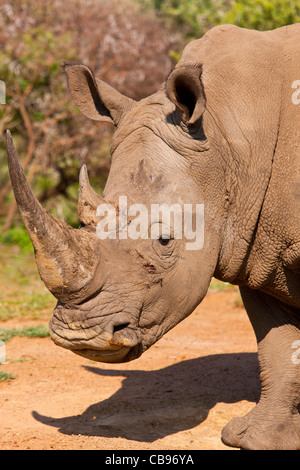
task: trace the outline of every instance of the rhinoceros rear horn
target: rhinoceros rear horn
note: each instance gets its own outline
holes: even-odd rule
[[[89,295],[95,270],[99,260],[99,241],[95,235],[82,230],[74,229],[62,221],[55,218],[42,207],[32,192],[18,159],[10,132],[7,130],[7,144],[8,164],[11,181],[17,204],[23,220],[34,247],[37,264],[41,279],[56,298],[62,301],[81,299]]]
[[[64,68],[67,75],[69,89],[72,97],[76,105],[83,114],[90,119],[109,122],[117,126],[123,115],[130,110],[133,105],[134,101],[120,93],[111,86],[95,77],[93,73],[87,66],[80,64],[64,64]]]
[[[169,76],[166,83],[166,93],[169,99],[181,110],[183,121],[188,125],[194,124],[202,115],[205,109],[205,99],[204,90],[201,81],[202,68],[200,67],[185,66],[174,70]]]
[[[79,187],[78,210],[78,217],[81,225],[95,225],[99,222],[99,217],[97,217],[97,209],[99,205],[105,203],[105,200],[94,191],[90,184],[86,165],[83,165],[80,171],[79,178]]]

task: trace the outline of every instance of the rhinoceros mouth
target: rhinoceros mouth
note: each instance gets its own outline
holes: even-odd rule
[[[49,328],[51,337],[55,344],[85,358],[98,362],[106,362],[113,363],[126,362],[134,359],[140,356],[143,350],[141,334],[137,328],[127,322],[114,326],[111,324],[105,326],[100,323],[88,325],[81,321],[72,321],[68,318],[65,318],[61,315],[58,316],[56,311],[49,323]]]
[[[97,362],[112,363],[116,363],[125,362],[131,359],[128,358],[129,353],[133,348],[128,347],[124,346],[117,350],[105,350],[83,349],[73,349],[72,352],[87,359],[92,360]]]

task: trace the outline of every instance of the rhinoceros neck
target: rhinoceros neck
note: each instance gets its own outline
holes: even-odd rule
[[[229,217],[225,237],[232,240],[223,251],[218,275],[227,281],[261,290],[295,307],[300,308],[300,187],[300,163],[298,145],[300,138],[299,120],[298,115],[299,109],[293,103],[291,99],[290,87],[291,81],[287,78],[282,85],[282,101],[279,116],[276,145],[273,152],[271,170],[265,184],[258,185],[263,191],[263,195],[257,196],[256,201],[252,208],[248,205],[244,207],[245,218],[240,212],[241,223],[236,223],[238,219]],[[242,230],[252,224],[252,230]],[[257,173],[257,180],[260,181],[262,174]],[[249,193],[249,201],[253,200]],[[243,233],[248,235],[243,237]]]
[[[298,114],[300,104],[296,105],[292,102],[290,90],[291,81],[287,80],[284,86],[283,94],[286,98],[281,109],[280,121],[277,144],[274,154],[271,177],[262,208],[249,263],[251,267],[248,278],[248,286],[255,288],[263,288],[266,292],[274,294],[282,300],[300,308],[300,175],[299,143],[300,139],[299,118]]]
[[[202,81],[206,96],[207,110],[213,117],[226,149],[226,192],[228,196],[228,210],[216,276],[223,280],[257,289],[262,289],[286,302],[299,306],[300,240],[299,199],[300,189],[299,144],[300,136],[298,95],[296,90],[298,74],[297,47],[298,27],[283,28],[275,32],[255,32],[235,29],[232,25],[213,29],[206,37],[192,43],[184,53],[178,66],[199,63],[203,66]]]

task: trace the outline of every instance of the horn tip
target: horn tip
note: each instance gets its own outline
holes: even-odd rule
[[[79,177],[79,181],[82,185],[83,184],[88,182],[88,173],[86,164],[83,164],[80,170]]]
[[[7,154],[8,164],[11,165],[13,163],[19,162],[16,154],[14,145],[11,133],[9,129],[7,129],[6,132],[6,142]]]
[[[5,135],[6,133],[6,138],[7,142],[12,142],[12,137],[11,133],[9,129],[7,129]]]

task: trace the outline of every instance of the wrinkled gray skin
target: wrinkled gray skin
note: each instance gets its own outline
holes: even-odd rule
[[[295,359],[295,347],[300,339],[300,214],[299,107],[292,102],[293,82],[300,78],[299,59],[300,29],[298,24],[269,32],[249,31],[228,25],[214,28],[201,39],[188,44],[177,66],[157,93],[138,102],[129,99],[98,79],[84,65],[65,65],[70,91],[77,106],[89,118],[113,123],[116,127],[111,151],[112,157],[111,169],[102,199],[89,186],[86,168],[82,168],[80,176],[79,213],[81,228],[75,230],[45,212],[34,197],[19,166],[10,135],[7,141],[11,178],[19,208],[34,245],[39,272],[47,287],[59,300],[50,323],[51,337],[55,343],[85,357],[104,362],[119,362],[133,360],[193,311],[205,296],[212,276],[239,285],[246,309],[258,340],[258,352],[261,370],[262,391],[260,401],[247,416],[233,419],[223,430],[222,439],[226,444],[247,449],[300,449],[300,366]],[[179,203],[205,204],[205,238],[202,250],[192,251],[186,250],[186,240],[171,239],[164,244],[158,239],[98,240],[95,231],[97,222],[96,207],[105,202],[117,203],[122,195],[127,195],[128,204]]]

